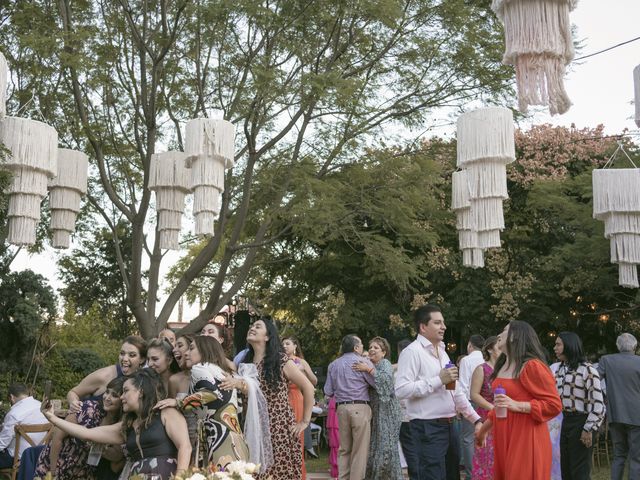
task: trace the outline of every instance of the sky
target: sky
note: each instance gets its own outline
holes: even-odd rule
[[[620,133],[626,128],[638,143],[640,139],[639,131],[634,122],[633,89],[633,68],[640,63],[640,40],[634,42],[584,60],[570,64],[565,80],[565,86],[573,105],[569,111],[563,115],[552,117],[542,109],[536,110],[531,117],[519,124],[524,129],[533,124],[548,123],[566,126],[574,125],[579,128],[592,127],[603,124],[608,135]],[[582,46],[576,57],[588,55],[640,36],[640,0],[581,0],[571,16],[572,23],[576,28],[577,39]],[[29,268],[46,277],[55,289],[60,288],[61,283],[57,277],[55,260],[58,253],[49,247],[44,253],[30,256],[22,250],[12,264],[12,269],[18,271]],[[185,307],[185,315],[187,319],[197,314],[197,306]],[[451,126],[448,130],[430,132],[446,136],[454,135]],[[177,316],[174,310],[172,321]],[[177,258],[177,254],[172,254],[172,258]]]

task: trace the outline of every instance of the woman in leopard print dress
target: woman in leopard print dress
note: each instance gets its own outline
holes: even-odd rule
[[[274,462],[256,477],[259,480],[301,480],[302,456],[298,437],[310,423],[311,412],[314,401],[314,390],[312,384],[293,362],[283,353],[277,329],[270,317],[263,317],[253,323],[247,335],[249,350],[244,362],[253,364],[257,367],[259,385],[266,401],[269,423],[269,433]],[[297,423],[288,399],[289,382],[296,384],[304,396],[304,412],[302,421]],[[246,380],[229,378],[222,384],[222,388],[233,387],[247,391]],[[250,433],[245,430],[245,436]],[[251,441],[247,439],[250,446]]]

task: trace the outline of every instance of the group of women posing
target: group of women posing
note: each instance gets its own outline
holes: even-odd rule
[[[67,396],[71,410],[66,419],[57,418],[50,406],[44,413],[56,428],[51,444],[41,453],[36,474],[43,477],[49,470],[59,480],[81,478],[102,480],[124,478],[137,474],[153,474],[165,479],[191,465],[204,466],[213,464],[220,468],[235,460],[245,460],[262,465],[257,478],[279,480],[303,478],[302,433],[309,425],[314,401],[313,374],[307,363],[292,352],[290,357],[283,351],[276,326],[269,317],[263,317],[253,323],[247,335],[248,349],[236,372],[234,364],[227,359],[220,342],[225,340],[216,325],[198,336],[183,335],[176,337],[169,329],[161,332],[160,337],[147,343],[139,337],[131,336],[124,340],[117,365],[103,368],[85,377]],[[101,460],[97,466],[86,464],[90,453],[101,450]],[[238,397],[244,398],[244,433],[238,417]]]

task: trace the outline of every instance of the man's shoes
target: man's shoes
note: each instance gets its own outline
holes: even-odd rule
[[[314,458],[319,458],[318,454],[315,451],[313,447],[305,449],[308,455],[309,455]]]

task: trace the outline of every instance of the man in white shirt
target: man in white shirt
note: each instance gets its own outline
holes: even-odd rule
[[[31,425],[48,423],[48,421],[40,411],[41,403],[28,394],[28,388],[23,384],[19,383],[15,383],[9,386],[9,399],[12,405],[5,417],[0,434],[0,468],[12,468],[15,449],[15,432],[14,427],[19,424],[24,425]],[[29,436],[36,442],[40,442],[46,433],[34,433]],[[25,440],[20,445],[20,457],[24,450],[30,446]]]
[[[460,361],[459,376],[459,384],[467,399],[471,401],[470,393],[471,381],[473,373],[478,366],[485,362],[482,353],[482,348],[484,344],[484,338],[480,335],[472,335],[469,339],[467,347],[467,355]],[[465,419],[462,420],[460,438],[461,462],[464,467],[464,473],[466,480],[471,480],[472,476],[474,448],[474,425]]]
[[[445,349],[443,340],[446,327],[440,308],[434,305],[425,305],[416,310],[414,317],[415,325],[418,335],[415,341],[402,351],[399,359],[395,383],[395,394],[401,400],[406,400],[406,414],[410,421],[410,430],[412,437],[412,445],[403,445],[403,449],[407,448],[411,450],[407,456],[410,480],[459,480],[459,445],[454,426],[456,412],[462,413],[467,420],[480,427],[480,418],[476,413],[458,384],[456,390],[447,390],[445,385],[458,379],[458,372],[456,367],[444,368],[450,361]]]

